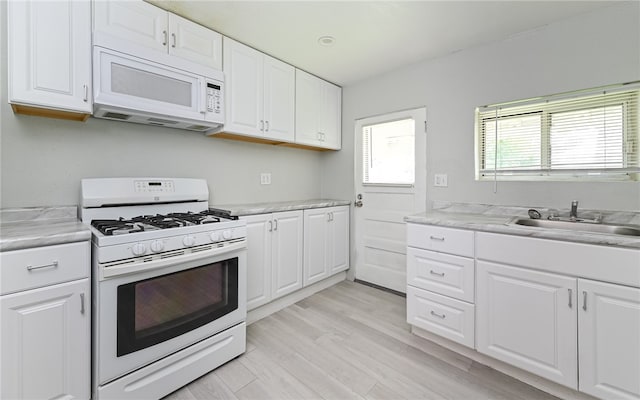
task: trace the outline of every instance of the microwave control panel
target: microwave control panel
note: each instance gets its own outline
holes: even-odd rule
[[[206,90],[207,96],[207,111],[212,112],[217,114],[221,113],[221,86],[207,81],[206,87],[207,86]]]

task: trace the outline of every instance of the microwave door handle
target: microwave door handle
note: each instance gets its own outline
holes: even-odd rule
[[[198,112],[202,114],[206,114],[206,109],[207,93],[206,82],[203,78],[198,78],[198,80],[200,88],[200,96],[199,107]]]

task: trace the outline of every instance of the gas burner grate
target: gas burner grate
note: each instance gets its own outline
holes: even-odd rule
[[[141,224],[133,221],[121,220],[93,220],[91,223],[92,226],[105,235],[111,236],[132,233],[141,232],[145,231],[145,227]]]

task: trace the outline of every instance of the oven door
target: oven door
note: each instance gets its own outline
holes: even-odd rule
[[[94,357],[98,381],[101,385],[244,321],[246,317],[246,245],[244,241],[227,247],[216,247],[160,260],[158,269],[145,265],[143,271],[116,276],[97,282],[97,306],[94,349],[98,350]]]

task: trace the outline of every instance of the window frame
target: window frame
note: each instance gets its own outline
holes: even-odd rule
[[[475,111],[475,180],[480,181],[498,180],[505,181],[634,181],[640,179],[640,81],[620,85],[616,85],[511,102],[478,107]],[[622,136],[623,168],[551,168],[551,132],[552,114],[598,108],[598,103],[588,103],[590,99],[600,99],[604,99],[601,108],[618,104],[622,104]],[[540,139],[540,169],[531,168],[497,169],[492,166],[484,166],[486,155],[485,149],[486,123],[490,121],[498,121],[502,118],[509,118],[540,113],[541,118]],[[628,146],[632,146],[632,151],[628,152]],[[587,101],[586,105],[581,105],[582,101]],[[620,101],[614,96],[623,97]],[[497,147],[494,156],[498,157]]]

